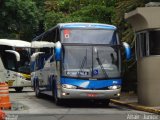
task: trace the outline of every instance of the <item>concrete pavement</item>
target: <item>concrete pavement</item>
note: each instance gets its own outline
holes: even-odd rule
[[[55,105],[51,97],[45,95],[41,98],[39,99],[35,97],[35,94],[32,89],[28,88],[25,88],[22,93],[17,93],[13,90],[10,90],[10,98],[13,105],[11,110],[7,110],[3,111],[7,114],[7,118],[11,119],[14,118],[14,120],[52,120],[75,120],[73,119],[80,120],[91,120],[89,119],[95,120],[99,119],[100,120],[107,120],[105,119],[112,120],[118,120],[133,119],[138,118],[138,120],[145,120],[149,118],[149,117],[156,118],[153,120],[159,120],[160,116],[158,115],[152,114],[147,112],[135,110],[129,108],[125,106],[117,105],[115,103],[113,104],[114,99],[111,102],[108,106],[103,105],[95,104],[89,101],[88,102],[84,100],[84,101],[80,100],[67,102],[63,106],[59,106]],[[120,102],[130,101],[132,103],[136,101],[137,97],[133,97],[133,93],[128,99],[128,96],[122,94],[121,100],[117,101],[124,100]]]
[[[143,111],[152,113],[159,114],[160,116],[160,106],[152,107],[145,106],[141,105],[138,103],[138,99],[137,94],[136,94],[132,92],[130,93],[122,93],[120,99],[112,99],[111,102],[112,103],[114,104],[123,106],[128,107],[132,109]]]

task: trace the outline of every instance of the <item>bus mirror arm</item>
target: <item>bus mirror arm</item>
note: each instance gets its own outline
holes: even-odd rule
[[[31,57],[31,61],[35,61],[35,60],[37,57],[38,56],[41,54],[46,54],[43,52],[38,52],[34,53]]]
[[[11,50],[5,50],[5,52],[11,53],[15,55],[16,56],[16,60],[19,61],[20,61],[20,55],[17,51]]]
[[[128,62],[131,58],[131,49],[128,43],[124,42],[123,41],[123,46],[125,50],[126,58],[126,59]]]

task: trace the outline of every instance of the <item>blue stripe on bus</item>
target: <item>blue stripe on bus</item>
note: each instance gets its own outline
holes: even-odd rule
[[[62,29],[63,28],[94,28],[105,29],[112,30],[116,30],[116,27],[111,25],[107,25],[93,24],[73,24],[69,25],[63,25]]]
[[[32,73],[35,69],[34,66],[35,68],[35,63],[37,62],[33,61],[30,63],[30,68]]]
[[[88,88],[88,89],[90,88],[95,89],[102,88],[115,85],[121,85],[122,81],[121,83],[122,80],[120,79],[116,79],[102,80],[88,80],[80,79],[66,78],[62,77],[61,80],[61,84],[68,84],[73,85],[84,88]]]

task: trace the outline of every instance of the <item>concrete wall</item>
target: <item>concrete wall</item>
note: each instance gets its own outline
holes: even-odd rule
[[[138,83],[138,102],[143,105],[152,106],[160,106],[160,55],[156,55],[158,56],[151,56],[142,58],[137,61],[137,67]]]
[[[136,32],[139,31],[149,29],[153,29],[160,28],[160,7],[140,7],[135,10],[125,14],[125,20],[126,18],[128,22],[131,23],[131,24],[133,28]]]

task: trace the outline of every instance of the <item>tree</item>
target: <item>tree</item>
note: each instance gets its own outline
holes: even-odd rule
[[[0,16],[1,21],[0,26],[2,28],[0,32],[0,37],[11,38],[23,39],[27,40],[31,40],[32,36],[34,32],[37,28],[38,20],[38,10],[35,3],[31,0],[5,0],[0,10],[1,13]],[[6,34],[3,34],[4,33]]]
[[[53,0],[47,0],[45,3],[46,7],[45,17],[45,28],[48,29],[52,27],[56,24],[60,22],[91,22],[106,23],[111,24],[112,22],[112,18],[114,14],[114,9],[115,1],[117,0],[98,0],[100,1],[94,0]]]

